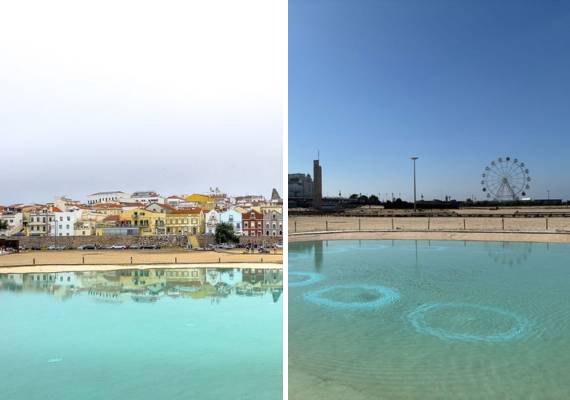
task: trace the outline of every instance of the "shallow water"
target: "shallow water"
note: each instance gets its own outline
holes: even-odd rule
[[[0,400],[68,399],[282,399],[282,274],[280,270],[204,270],[194,269],[131,271],[43,274],[0,274]]]
[[[570,246],[558,244],[410,241],[329,241],[290,244],[289,267],[299,281],[303,275],[320,277],[302,285],[289,285],[289,389],[290,399],[570,399]]]

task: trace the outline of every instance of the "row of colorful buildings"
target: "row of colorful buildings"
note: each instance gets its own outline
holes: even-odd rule
[[[275,188],[269,201],[262,196],[248,196],[230,197],[216,189],[207,194],[196,194],[164,197],[153,191],[137,192],[130,194],[123,192],[99,192],[87,196],[86,203],[64,197],[57,197],[54,202],[43,204],[16,204],[0,207],[0,219],[6,227],[0,233],[7,236],[99,236],[122,235],[147,236],[176,235],[214,235],[219,224],[223,223],[232,225],[235,233],[239,236],[254,236],[281,237],[283,233],[283,216],[282,201]]]

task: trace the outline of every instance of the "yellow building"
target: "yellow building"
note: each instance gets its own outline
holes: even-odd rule
[[[151,211],[141,208],[136,209],[126,210],[119,215],[119,226],[124,227],[129,227],[140,228],[140,236],[149,236],[158,235],[166,233],[165,228],[165,214]]]
[[[209,211],[215,208],[215,199],[209,195],[199,194],[194,194],[185,196],[185,200],[189,203],[194,203],[199,207],[205,210],[205,212]]]
[[[170,210],[166,212],[165,221],[165,228],[166,234],[177,235],[186,235],[190,234],[192,235],[201,234],[205,232],[204,215],[202,210],[198,208],[188,208],[190,209]]]

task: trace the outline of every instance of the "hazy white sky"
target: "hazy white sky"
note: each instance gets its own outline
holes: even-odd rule
[[[282,111],[286,72],[286,0],[148,1],[103,1],[93,2],[53,0],[4,2],[0,9],[0,158],[3,172],[0,176],[0,204],[52,200],[55,195],[65,195],[84,200],[88,193],[109,190],[157,190],[164,194],[198,192],[217,186],[231,194],[255,193],[269,195],[273,187],[282,188]]]

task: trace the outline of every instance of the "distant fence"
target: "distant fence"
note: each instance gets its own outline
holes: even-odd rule
[[[535,217],[531,218],[517,217],[361,217],[342,217],[314,216],[308,217],[300,216],[289,218],[289,233],[340,231],[486,231],[509,232],[570,232],[570,218],[558,217]]]

